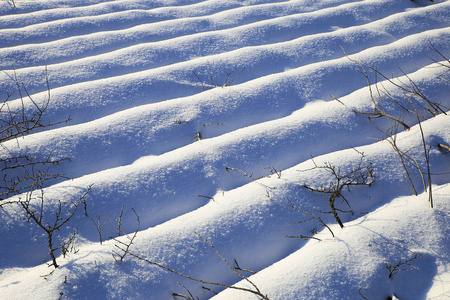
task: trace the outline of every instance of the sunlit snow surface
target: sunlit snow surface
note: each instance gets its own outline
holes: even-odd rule
[[[450,1],[369,0],[363,1],[337,0],[300,1],[254,0],[119,0],[115,1],[87,0],[18,0],[0,1],[0,89],[3,100],[16,89],[15,75],[36,101],[47,96],[45,73],[47,69],[52,100],[44,116],[45,121],[73,120],[3,144],[0,154],[69,157],[73,159],[54,167],[54,172],[67,172],[75,179],[56,183],[45,188],[45,215],[52,216],[58,201],[74,201],[93,183],[87,202],[88,218],[80,210],[59,234],[65,238],[77,227],[79,234],[75,245],[78,252],[56,258],[61,266],[51,273],[45,235],[34,224],[25,222],[18,206],[10,205],[0,211],[0,299],[173,299],[173,292],[206,299],[258,299],[253,293],[208,286],[220,294],[216,295],[194,282],[128,255],[118,263],[111,254],[117,250],[117,220],[123,207],[122,230],[132,236],[138,224],[133,209],[140,217],[140,228],[130,252],[196,278],[254,289],[248,281],[242,281],[198,235],[208,240],[233,266],[236,259],[240,266],[258,273],[243,273],[270,299],[383,299],[394,296],[400,299],[450,299],[450,155],[437,144],[450,144],[450,117],[442,113],[420,123],[430,152],[434,209],[430,205],[418,171],[409,163],[410,173],[420,196],[415,196],[397,153],[384,138],[387,118],[370,119],[353,111],[374,111],[366,79],[353,59],[380,71],[388,78],[398,76],[405,84],[413,80],[428,99],[450,107],[450,75],[445,73],[450,65],[430,45],[450,60]],[[326,169],[313,167],[328,163],[344,171],[357,167],[364,152],[363,166],[372,163],[375,181],[371,186],[356,186],[342,192],[354,211],[368,214],[339,213],[345,227],[341,229],[329,212],[328,195],[303,188],[328,186],[333,177]],[[389,114],[405,117],[412,130],[400,129],[395,141],[427,172],[421,130],[415,117],[408,116],[398,105],[386,104]],[[411,270],[402,270],[389,278],[389,266],[407,260],[419,252]],[[401,99],[403,93],[378,75],[379,89]],[[336,235],[313,220],[304,222],[310,215],[292,211],[290,206],[319,215]],[[92,220],[98,216],[105,222],[102,246]],[[317,238],[306,241],[285,236],[309,235]],[[11,99],[11,108],[20,105],[16,93]],[[374,72],[369,72],[370,84],[375,84]],[[336,205],[348,210],[340,198]]]

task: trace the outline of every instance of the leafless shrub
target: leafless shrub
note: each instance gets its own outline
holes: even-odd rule
[[[374,107],[374,112],[369,112],[354,110],[355,113],[369,115],[369,119],[378,118],[386,118],[388,125],[388,130],[382,131],[384,135],[383,139],[390,143],[393,149],[397,154],[415,195],[419,195],[412,179],[409,168],[411,167],[419,173],[424,187],[424,191],[428,192],[429,200],[431,207],[433,207],[432,188],[430,165],[430,152],[431,146],[426,144],[425,138],[421,122],[439,114],[446,114],[445,110],[450,109],[439,103],[428,99],[421,89],[419,85],[415,82],[404,72],[400,69],[402,77],[393,76],[393,78],[389,78],[377,70],[347,56],[349,60],[357,64],[360,68],[367,82],[370,98]],[[426,171],[422,170],[417,158],[409,154],[411,149],[401,149],[397,143],[397,136],[400,126],[406,130],[410,130],[410,126],[404,120],[407,116],[411,121],[415,121],[419,127],[426,167]],[[450,71],[450,61],[430,43],[430,46],[435,53],[448,64],[432,59],[438,66],[445,69],[445,72],[438,77],[444,78],[442,76]],[[393,116],[387,113],[386,107],[390,105],[395,105],[401,109],[399,116]],[[402,93],[403,98],[399,99],[390,92],[386,85],[398,90]],[[375,74],[375,84],[371,84],[367,69],[371,71]],[[382,78],[385,83],[379,83],[378,78]]]
[[[16,91],[10,94],[8,93],[5,101],[0,106],[0,141],[4,142],[4,141],[23,136],[32,132],[39,128],[43,128],[55,125],[69,121],[71,118],[55,123],[43,123],[43,116],[49,105],[51,100],[51,96],[47,70],[45,68],[45,74],[47,89],[47,95],[40,103],[34,99],[29,93],[25,85],[20,82],[15,72],[13,76],[16,86]],[[21,106],[15,109],[10,106],[10,98],[17,92],[21,105]],[[31,104],[32,110],[26,107],[27,103]]]
[[[71,120],[69,118],[60,122],[52,123],[43,121],[43,116],[49,105],[51,97],[47,71],[45,69],[45,74],[47,89],[47,96],[41,101],[35,100],[28,92],[25,86],[19,80],[15,72],[12,77],[16,85],[16,91],[12,93],[8,93],[6,99],[0,105],[0,149],[3,150],[0,156],[0,207],[9,203],[7,199],[12,196],[28,192],[37,187],[41,186],[46,182],[60,178],[67,178],[65,174],[54,174],[50,172],[50,167],[61,163],[70,159],[68,158],[60,158],[56,159],[52,157],[52,152],[42,159],[28,154],[14,154],[11,150],[6,147],[5,142],[16,139],[17,149],[19,149],[19,138],[34,132],[40,129],[56,125]],[[11,100],[14,94],[18,94],[18,98],[13,106]]]
[[[118,243],[114,245],[118,250],[119,251],[112,251],[112,255],[115,260],[116,261],[120,261],[122,262],[127,254],[133,255],[130,252],[130,248],[140,229],[140,219],[133,207],[132,209],[133,211],[136,216],[137,222],[137,227],[135,231],[131,236],[127,234],[124,233],[121,229],[121,220],[123,212],[123,208],[122,206],[122,211],[118,219],[117,218],[118,224],[118,236],[125,235],[125,237],[129,240],[126,242],[124,242],[118,239],[119,238],[114,238],[110,237]]]
[[[47,238],[49,254],[52,261],[49,265],[55,268],[59,267],[56,260],[56,251],[61,250],[66,254],[69,247],[74,238],[73,234],[67,241],[63,241],[60,246],[55,246],[55,232],[59,231],[64,225],[66,225],[75,214],[79,206],[84,200],[91,190],[91,185],[87,189],[77,201],[63,204],[59,199],[57,211],[45,214],[44,213],[46,204],[44,194],[44,190],[40,188],[38,196],[34,195],[36,191],[34,189],[25,195],[25,199],[19,198],[18,204],[21,206],[26,214],[26,220],[33,223],[43,230]]]
[[[215,76],[212,70],[211,65],[208,61],[207,63],[208,73],[208,77],[209,83],[205,83],[205,81],[201,79],[201,78],[194,70],[193,73],[201,84],[203,91],[218,87],[226,87],[231,86],[240,75],[244,72],[245,68],[244,66],[239,73],[236,73],[235,70],[234,70],[230,72],[225,72],[226,76],[222,84],[217,84],[216,81]]]
[[[300,170],[303,172],[318,169],[323,169],[331,174],[333,178],[327,186],[316,187],[312,187],[306,184],[302,186],[311,191],[329,194],[329,204],[331,211],[324,212],[322,210],[321,213],[332,214],[342,229],[344,226],[337,212],[344,213],[351,213],[353,214],[358,213],[352,209],[348,200],[343,195],[342,193],[346,188],[349,192],[351,186],[371,186],[375,180],[373,173],[372,165],[370,162],[363,166],[363,160],[365,157],[364,153],[358,152],[361,156],[360,160],[357,166],[348,171],[344,171],[329,162],[325,162],[322,166],[317,165],[313,159],[314,167],[307,170]],[[341,198],[348,208],[348,210],[343,210],[336,207],[336,199]]]
[[[130,253],[133,257],[159,267],[168,271],[176,274],[187,279],[207,285],[216,286],[247,292],[253,294],[257,296],[261,299],[268,300],[268,296],[263,294],[259,288],[245,275],[241,272],[242,270],[236,262],[236,266],[231,265],[214,246],[211,242],[197,233],[194,233],[199,237],[211,247],[216,253],[235,274],[244,280],[251,285],[251,288],[242,287],[229,285],[224,283],[208,281],[200,279],[184,274],[164,265],[150,260],[133,253]],[[181,296],[181,294],[176,294],[175,292],[174,296]],[[183,295],[186,299],[192,299],[194,298],[186,298],[187,296]],[[204,287],[206,290],[212,290],[208,288]]]

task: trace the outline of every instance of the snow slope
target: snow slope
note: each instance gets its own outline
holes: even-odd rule
[[[50,80],[51,102],[44,116],[45,121],[60,121],[70,117],[72,121],[2,144],[1,157],[27,154],[39,157],[72,158],[52,168],[56,172],[70,171],[71,180],[61,180],[45,187],[45,215],[50,221],[59,202],[75,201],[92,184],[87,200],[88,218],[80,210],[58,235],[65,238],[78,227],[77,251],[57,258],[61,266],[49,275],[47,239],[36,225],[26,222],[19,206],[6,204],[0,212],[0,299],[182,299],[172,293],[190,294],[201,299],[258,299],[254,294],[234,289],[208,286],[220,293],[215,295],[197,283],[129,255],[120,263],[112,255],[120,241],[127,242],[126,236],[117,238],[117,221],[123,207],[122,230],[132,236],[137,226],[135,211],[139,215],[140,229],[130,249],[131,253],[199,279],[250,288],[251,284],[237,276],[199,235],[209,241],[232,265],[235,258],[241,267],[258,273],[244,273],[269,299],[385,299],[394,295],[399,299],[450,299],[450,201],[450,156],[437,144],[450,144],[450,118],[443,113],[419,122],[399,106],[385,101],[388,114],[402,116],[412,129],[399,131],[395,141],[426,171],[422,134],[429,149],[434,208],[430,204],[419,174],[412,165],[407,165],[420,196],[415,196],[399,158],[383,134],[389,126],[386,118],[370,119],[354,110],[372,112],[373,107],[367,83],[355,59],[391,78],[394,73],[406,85],[411,79],[428,99],[440,103],[446,113],[450,104],[449,64],[431,46],[450,59],[450,1],[369,0],[361,1],[337,0],[306,1],[254,0],[142,0],[88,1],[46,0],[34,1],[0,1],[0,89],[5,97],[17,89],[14,75],[35,100],[47,96],[46,71]],[[338,213],[345,226],[341,229],[329,211],[329,194],[313,192],[303,186],[321,188],[334,179],[326,169],[313,167],[328,163],[345,172],[355,169],[360,161],[373,169],[375,181],[371,186],[356,186],[342,192],[354,211],[368,214]],[[403,262],[420,253],[410,270],[402,270],[390,277],[387,266]],[[380,85],[395,99],[405,99],[404,92],[379,76]],[[294,210],[288,206],[319,215],[330,227],[329,231],[314,220],[303,222],[309,215]],[[105,241],[100,246],[98,233],[92,221],[98,216],[105,225],[101,231]],[[8,104],[13,110],[22,104],[15,93]],[[308,241],[285,236],[313,235]],[[369,72],[371,85],[375,83],[374,72]],[[339,199],[339,208],[348,209]]]

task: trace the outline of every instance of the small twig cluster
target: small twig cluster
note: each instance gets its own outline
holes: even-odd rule
[[[331,229],[321,217],[311,212],[306,210],[300,209],[293,204],[291,200],[288,199],[289,203],[289,205],[282,205],[290,209],[294,212],[296,212],[308,215],[309,217],[301,221],[294,223],[296,224],[300,224],[315,220],[318,222],[321,227],[323,227],[327,228],[330,233],[331,233],[332,237],[336,237]],[[314,236],[318,231],[316,227],[315,227],[311,230],[310,234],[312,235],[302,235],[292,236],[288,235],[285,237],[292,238],[300,238],[305,240],[314,239],[320,241],[322,240]]]
[[[260,179],[270,177],[266,175],[258,176],[260,177],[255,177],[253,176],[253,172],[251,173],[250,174],[240,169],[235,168],[231,167],[226,167],[226,171],[233,171],[238,172],[243,174],[243,176],[247,177],[253,180],[253,181],[257,181]],[[281,176],[281,171],[279,171],[273,167],[269,167],[267,168],[262,168],[266,170],[269,169],[271,174],[276,174],[279,179]],[[268,186],[259,182],[258,183],[266,189],[268,194],[269,194],[269,190],[273,189],[273,187]],[[257,166],[261,168],[263,167]]]
[[[239,73],[235,73],[235,70],[234,70],[230,72],[225,72],[226,76],[222,84],[217,84],[215,78],[214,80],[215,75],[213,73],[211,65],[208,61],[207,64],[209,81],[209,83],[205,83],[195,71],[193,71],[193,73],[202,86],[203,91],[218,87],[227,87],[232,85],[240,75],[244,72],[245,68],[244,66]]]
[[[406,259],[399,260],[396,264],[386,264],[386,268],[388,269],[389,273],[388,277],[390,278],[394,276],[396,274],[401,271],[406,271],[415,269],[419,269],[418,267],[411,264],[411,262],[419,258],[424,254],[422,253],[414,252],[400,245],[390,242],[385,242],[385,243],[402,249],[410,253],[410,257]]]
[[[250,174],[242,170],[236,168],[230,167],[226,167],[226,171],[235,171],[243,174],[244,176],[256,181],[263,178],[270,177],[266,175],[258,176],[260,177],[255,177],[253,176],[253,172],[251,173]],[[269,171],[271,175],[275,175],[278,177],[276,178],[281,178],[282,171],[277,169],[276,168],[272,166],[268,167],[264,167],[257,165],[256,166],[264,170],[269,170]]]
[[[75,239],[78,233],[78,228],[76,228],[72,234],[71,234],[67,240],[63,240],[61,244],[61,252],[63,256],[63,258],[65,258],[67,254],[71,252],[75,254],[80,250],[75,249]]]
[[[265,176],[253,177],[253,173],[250,173],[250,174],[242,170],[236,168],[230,167],[226,167],[226,171],[235,171],[243,174],[244,176],[249,178],[255,181],[259,180],[259,179],[267,177],[268,176]]]
[[[92,218],[90,218],[93,223],[94,224],[99,235],[99,242],[101,246],[103,241],[102,230],[103,228],[109,219],[110,215],[111,214],[109,214],[105,221],[102,224],[101,220],[101,216],[100,215],[96,215],[96,220],[95,220]]]
[[[306,184],[302,186],[311,191],[329,194],[329,204],[331,211],[321,212],[327,214],[332,214],[342,229],[344,226],[340,218],[338,212],[343,213],[357,213],[352,209],[348,200],[342,194],[344,190],[350,191],[350,186],[371,186],[375,180],[372,165],[369,161],[368,165],[363,165],[364,153],[358,152],[361,156],[359,163],[356,167],[348,171],[344,171],[329,162],[325,162],[323,166],[318,166],[312,157],[312,162],[315,164],[313,168],[306,170],[302,170],[302,172],[318,169],[323,169],[331,174],[333,178],[327,186],[316,187],[312,187]],[[349,210],[345,210],[339,209],[336,205],[336,201],[339,197],[342,199],[348,207]]]
[[[400,260],[395,264],[387,264],[386,267],[389,271],[389,279],[400,271],[412,270],[413,269],[418,269],[418,267],[411,264],[411,262],[418,258],[419,258],[424,254],[422,253],[414,253],[413,256],[405,260]]]
[[[133,255],[130,252],[130,248],[140,229],[140,219],[133,207],[132,209],[133,211],[136,216],[137,222],[137,227],[135,231],[131,236],[127,234],[126,234],[121,230],[121,226],[123,211],[123,207],[122,205],[122,210],[120,215],[118,219],[117,218],[118,226],[117,225],[118,232],[118,236],[120,236],[125,235],[128,240],[129,241],[124,242],[118,239],[119,238],[115,238],[109,237],[111,238],[118,243],[114,245],[118,250],[118,251],[113,250],[113,251],[112,255],[115,260],[116,261],[120,261],[122,262],[127,254]]]

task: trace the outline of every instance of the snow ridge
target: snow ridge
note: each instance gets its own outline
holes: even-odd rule
[[[88,204],[89,218],[78,213],[60,236],[66,236],[78,227],[77,253],[58,258],[62,265],[44,280],[40,276],[48,273],[45,242],[38,229],[23,221],[18,207],[8,206],[0,213],[0,299],[100,299],[172,299],[174,293],[190,293],[201,299],[255,299],[255,294],[219,287],[215,296],[199,284],[127,255],[125,262],[116,262],[110,253],[116,249],[116,221],[123,208],[122,229],[131,235],[137,227],[133,208],[140,217],[140,228],[131,252],[197,278],[251,288],[248,282],[235,275],[199,235],[209,240],[229,262],[238,261],[242,267],[258,272],[249,277],[269,299],[378,299],[395,296],[400,299],[450,299],[449,255],[450,163],[439,144],[450,144],[450,118],[442,113],[419,123],[396,105],[385,105],[389,114],[403,116],[412,129],[399,132],[397,142],[423,167],[425,163],[421,131],[430,151],[435,208],[431,209],[424,188],[415,197],[397,154],[385,139],[386,118],[370,119],[353,111],[374,111],[366,81],[356,60],[387,76],[383,78],[369,73],[373,92],[381,86],[397,100],[405,94],[388,81],[392,74],[402,83],[415,82],[426,97],[449,109],[448,63],[435,50],[450,59],[450,1],[347,0],[291,1],[262,0],[230,1],[167,0],[149,1],[140,0],[28,1],[0,1],[0,90],[10,96],[17,88],[16,77],[34,99],[43,99],[47,95],[46,72],[49,79],[52,99],[44,117],[46,121],[72,120],[2,145],[1,156],[29,154],[40,158],[51,153],[54,158],[71,157],[71,161],[55,166],[55,172],[69,171],[74,180],[63,180],[44,188],[48,203],[44,212],[51,213],[59,201],[73,201],[89,186]],[[345,194],[354,210],[368,214],[340,214],[345,226],[341,229],[330,213],[321,215],[336,236],[306,220],[304,215],[293,212],[289,205],[311,212],[328,211],[329,195],[311,192],[303,186],[326,186],[332,178],[318,166],[328,163],[348,171],[362,158],[374,170],[375,184],[355,187]],[[416,270],[402,271],[390,278],[386,265],[420,252]],[[102,235],[107,238],[100,246],[97,232],[89,217],[107,219]],[[304,240],[287,238],[312,231],[317,239]],[[12,109],[22,104],[16,92],[8,102]],[[422,182],[418,172],[412,172],[412,181],[420,188]]]

